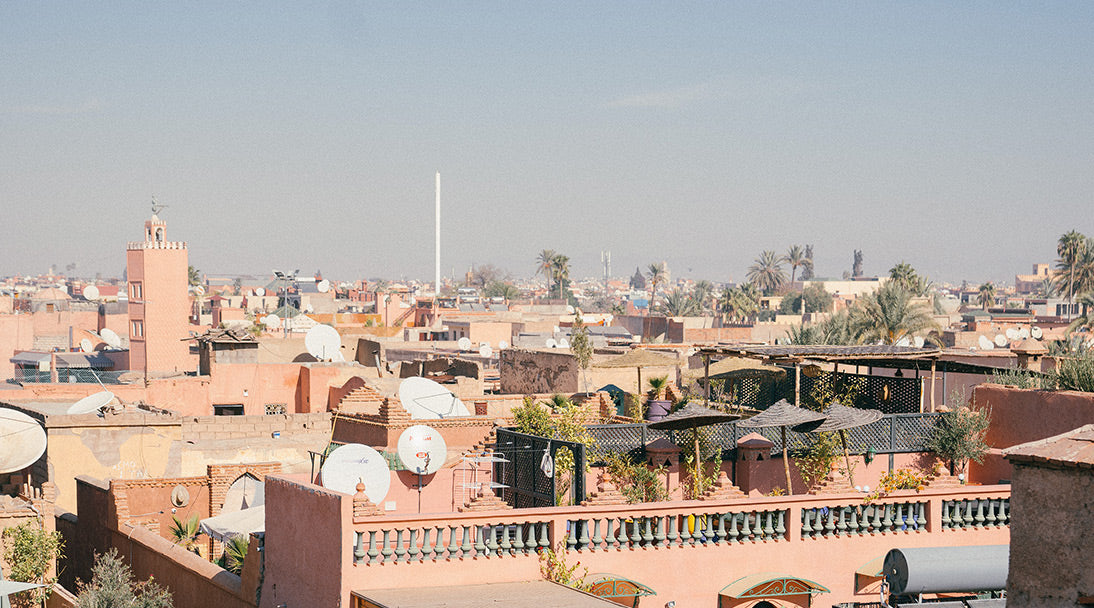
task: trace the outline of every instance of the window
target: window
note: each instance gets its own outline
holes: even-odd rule
[[[143,290],[141,282],[131,282],[130,285],[130,300],[143,300]]]
[[[244,412],[242,404],[213,404],[214,411],[214,415],[219,416],[242,416]]]
[[[287,411],[287,404],[283,403],[266,403],[265,406],[265,414],[270,415],[285,414]]]
[[[139,320],[131,321],[131,333],[132,337],[137,338],[143,338],[144,334],[143,328],[143,321]]]

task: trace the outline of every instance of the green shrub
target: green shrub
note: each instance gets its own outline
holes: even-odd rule
[[[1085,350],[1071,356],[1060,358],[1052,375],[1053,380],[1057,388],[1061,390],[1069,390],[1087,392],[1094,392],[1094,351]]]

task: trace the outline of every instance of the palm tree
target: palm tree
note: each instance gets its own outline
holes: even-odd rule
[[[978,302],[985,311],[990,305],[994,305],[996,292],[995,288],[992,282],[988,282],[980,285],[979,289]]]
[[[770,295],[786,283],[786,275],[780,265],[780,258],[772,251],[765,249],[748,270],[747,275],[749,283],[753,284],[766,295]]]
[[[1073,304],[1076,268],[1084,250],[1088,248],[1088,239],[1077,231],[1073,230],[1066,233],[1059,238],[1057,248],[1059,258],[1055,267],[1060,271],[1057,278],[1058,292],[1063,292],[1062,284],[1066,284],[1068,297],[1068,317],[1070,321]]]
[[[200,532],[200,522],[197,514],[185,521],[179,520],[176,516],[172,516],[173,522],[170,529],[171,537],[174,543],[191,552],[198,553],[199,544],[197,538]]]
[[[656,298],[657,286],[664,282],[666,274],[665,264],[663,263],[652,264],[648,265],[647,274],[651,288],[651,297],[650,304],[652,310],[653,302]]]
[[[788,333],[788,337],[791,343],[797,345],[849,345],[855,342],[854,328],[852,327],[850,315],[846,309],[826,318],[820,322],[791,328]]]
[[[245,559],[248,551],[250,538],[249,535],[239,535],[231,537],[224,544],[224,553],[222,557],[225,569],[238,575],[242,573]]]
[[[1094,331],[1094,291],[1088,291],[1079,297],[1078,303],[1081,307],[1082,313],[1067,328],[1068,332],[1079,331]]]
[[[537,267],[536,274],[543,274],[547,281],[547,289],[550,295],[552,271],[554,259],[557,255],[555,250],[543,249],[537,258]]]
[[[673,290],[668,296],[665,301],[662,310],[669,316],[697,316],[701,314],[702,309],[699,303],[694,297],[679,290]]]
[[[850,313],[851,325],[859,343],[872,343],[877,342],[892,345],[904,338],[926,330],[939,330],[938,326],[933,319],[929,308],[920,304],[912,305],[912,293],[893,281],[884,285],[874,292],[859,300]]]
[[[559,300],[563,298],[563,289],[565,284],[569,279],[570,266],[568,256],[561,254],[556,254],[552,260],[551,269],[557,290]]]
[[[706,312],[711,309],[710,303],[713,298],[714,289],[712,284],[706,280],[698,280],[695,284],[693,289],[692,296],[698,303],[702,312]]]
[[[781,261],[785,262],[791,266],[791,271],[790,284],[794,283],[797,269],[811,264],[811,260],[805,257],[805,250],[799,245],[793,245],[781,259]]]
[[[915,269],[908,263],[901,261],[889,270],[890,278],[893,281],[899,283],[907,289],[911,290],[913,285],[918,279]]]
[[[747,284],[738,287],[725,289],[721,295],[718,302],[724,320],[743,320],[755,314],[759,310],[758,295],[751,284]]]
[[[201,284],[200,275],[200,271],[191,265],[192,266],[188,266],[188,284],[191,286],[196,286]]]

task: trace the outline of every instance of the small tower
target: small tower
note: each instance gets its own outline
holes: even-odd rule
[[[189,336],[188,254],[187,243],[167,241],[166,224],[157,214],[163,207],[153,202],[153,215],[145,223],[144,240],[127,244],[127,273],[130,355],[129,369],[137,371],[156,372],[178,372],[194,370],[195,365],[185,338]]]

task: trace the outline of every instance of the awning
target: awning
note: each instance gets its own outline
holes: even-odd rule
[[[634,598],[637,606],[637,599],[644,596],[656,595],[656,592],[647,586],[627,578],[612,574],[600,573],[587,576],[585,581],[590,584],[588,592],[599,597],[614,599],[618,603],[623,603],[620,598]]]
[[[815,582],[789,575],[774,573],[757,573],[740,578],[723,588],[718,594],[731,599],[757,599],[807,594],[830,593],[829,589]]]
[[[877,582],[884,577],[884,563],[885,555],[880,555],[859,567],[855,572],[856,589],[861,592],[866,587]]]
[[[258,532],[264,532],[265,526],[265,507],[262,505],[224,514],[202,520],[200,524],[200,531],[218,540],[224,542],[233,537],[244,536]]]
[[[106,356],[94,353],[58,352],[56,358],[58,368],[83,368],[110,369],[114,367],[114,362]],[[51,352],[31,351],[23,351],[16,354],[8,360],[12,363],[28,367],[36,367],[41,363],[51,362]]]
[[[27,583],[7,580],[0,578],[0,603],[7,607],[7,596],[44,586],[40,584]]]
[[[405,586],[396,588],[357,590],[352,592],[356,605],[366,608],[435,608],[439,606],[450,608],[478,608],[482,606],[505,606],[509,608],[542,608],[552,606],[564,606],[571,608],[619,608],[618,603],[550,581],[539,580],[526,582],[504,583],[487,583],[445,586]]]

